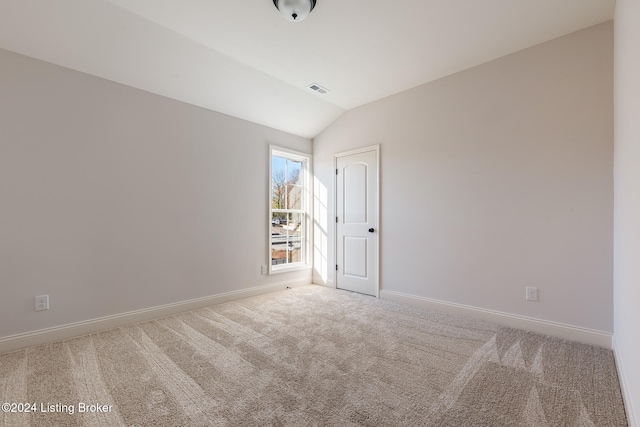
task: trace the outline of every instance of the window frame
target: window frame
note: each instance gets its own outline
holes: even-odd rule
[[[311,194],[312,188],[312,175],[311,170],[312,162],[312,158],[311,154],[297,151],[273,145],[269,145],[268,208],[268,234],[267,263],[269,275],[300,270],[312,269],[311,260],[312,234],[311,226],[312,220],[311,204],[312,200]],[[301,250],[300,261],[294,263],[290,263],[273,265],[272,260],[272,246],[273,242],[272,227],[272,220],[274,212],[273,205],[273,157],[276,156],[302,163],[301,173],[302,187],[301,204],[300,209],[275,209],[275,213],[286,211],[302,215],[302,220],[303,230],[301,234]]]

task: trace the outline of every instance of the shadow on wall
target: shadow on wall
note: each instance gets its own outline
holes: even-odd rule
[[[317,177],[314,177],[314,268],[324,285],[328,280],[328,240],[327,235],[328,223],[327,202],[328,194],[327,189],[320,181]]]

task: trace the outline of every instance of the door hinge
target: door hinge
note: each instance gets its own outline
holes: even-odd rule
[[[336,215],[336,223],[338,223],[338,218]]]
[[[336,265],[336,271],[338,271],[338,265]]]
[[[336,175],[340,174],[339,173],[339,171],[337,168],[336,170]]]

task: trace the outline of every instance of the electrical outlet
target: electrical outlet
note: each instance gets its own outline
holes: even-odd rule
[[[36,296],[35,299],[35,309],[36,311],[47,310],[49,309],[49,296],[47,295],[42,295],[40,296]]]
[[[261,268],[261,274],[265,275],[269,273],[268,272],[267,265],[262,265]]]
[[[526,287],[526,300],[529,301],[538,301],[538,289],[535,287]]]

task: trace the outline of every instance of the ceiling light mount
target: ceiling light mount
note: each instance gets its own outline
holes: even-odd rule
[[[273,0],[275,6],[280,12],[284,18],[291,22],[300,22],[307,18],[307,17],[314,8],[316,4],[316,0]]]

